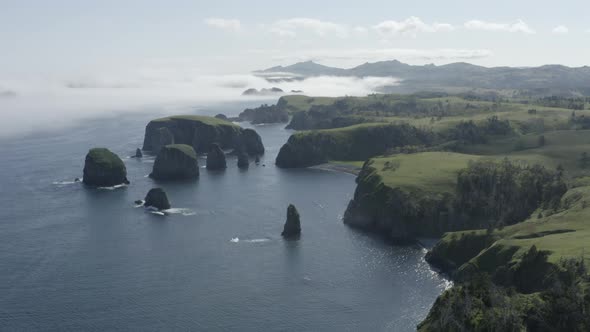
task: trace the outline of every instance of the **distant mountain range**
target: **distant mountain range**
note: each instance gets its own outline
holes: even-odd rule
[[[457,90],[482,89],[505,90],[524,90],[534,94],[590,95],[590,67],[586,66],[574,68],[560,65],[548,65],[537,67],[518,68],[514,67],[485,67],[462,62],[443,65],[409,65],[396,60],[367,63],[348,69],[325,66],[312,61],[302,62],[287,66],[278,66],[255,72],[255,74],[272,79],[274,73],[281,73],[278,78],[283,80],[286,72],[300,78],[325,75],[365,77],[369,76],[384,77],[395,77],[403,81],[400,86],[389,89],[409,92],[421,90]]]

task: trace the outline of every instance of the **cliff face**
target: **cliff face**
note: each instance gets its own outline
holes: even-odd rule
[[[255,155],[264,153],[264,149],[259,135],[252,129],[247,130],[222,119],[202,116],[174,116],[170,117],[153,120],[146,126],[143,149],[157,154],[163,146],[170,144],[186,144],[192,146],[197,153],[206,153],[211,145],[215,143],[219,144],[222,149],[234,149],[242,145],[248,154]]]
[[[296,133],[290,137],[288,141],[281,149],[276,159],[276,166],[284,168],[291,168],[306,167],[324,163],[330,160],[365,160],[371,157],[385,153],[388,149],[411,145],[421,146],[433,144],[434,140],[434,134],[405,124],[400,125],[390,124],[371,124],[348,127],[339,129],[323,130]]]
[[[420,236],[439,236],[451,227],[449,216],[452,196],[448,194],[431,193],[420,191],[412,191],[394,187],[385,184],[382,178],[372,165],[372,161],[367,161],[357,179],[357,187],[355,191],[354,198],[350,201],[343,218],[344,223],[351,226],[381,233],[398,242],[409,242]]]

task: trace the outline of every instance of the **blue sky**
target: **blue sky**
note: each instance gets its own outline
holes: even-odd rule
[[[396,58],[414,64],[464,61],[490,66],[504,65],[527,66],[555,63],[577,66],[590,64],[590,22],[587,18],[590,11],[590,1],[478,1],[474,0],[432,1],[372,1],[368,0],[358,1],[241,1],[219,0],[214,1],[96,0],[9,1],[0,0],[0,38],[4,46],[0,56],[0,69],[7,75],[55,74],[123,70],[133,67],[151,68],[169,65],[178,68],[188,67],[208,73],[246,72],[254,69],[311,59],[325,64],[345,67],[365,62]]]

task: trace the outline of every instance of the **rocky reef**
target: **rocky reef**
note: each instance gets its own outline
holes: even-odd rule
[[[181,116],[173,116],[150,121],[146,128],[143,146],[143,150],[157,154],[163,146],[171,144],[183,144],[190,145],[198,153],[207,153],[211,144],[215,143],[219,144],[222,149],[229,149],[244,148],[247,153],[251,155],[264,154],[264,148],[260,136],[253,129],[244,129],[232,123],[222,119],[204,116],[183,115]]]
[[[294,205],[290,204],[287,209],[287,219],[284,225],[284,228],[281,235],[286,238],[292,238],[300,236],[301,232],[300,217],[298,212]]]
[[[324,163],[333,160],[365,160],[371,157],[386,153],[390,149],[406,146],[428,146],[434,143],[435,137],[433,133],[405,124],[366,124],[343,128],[294,133],[281,148],[276,159],[276,166],[283,168],[294,168],[307,167]]]
[[[218,144],[214,143],[210,145],[210,149],[207,155],[206,166],[207,170],[222,170],[227,168],[226,159],[225,154]]]
[[[122,184],[128,184],[126,167],[122,160],[116,154],[105,148],[92,148],[85,157],[85,163],[83,171],[83,182],[88,185],[95,186],[112,186]]]
[[[170,209],[171,206],[166,193],[162,188],[152,188],[147,194],[145,198],[145,206],[157,208],[159,210],[163,210]]]
[[[183,144],[173,144],[162,147],[156,158],[150,178],[151,177],[157,180],[169,180],[194,179],[199,176],[199,170],[197,156],[195,151],[191,146]]]

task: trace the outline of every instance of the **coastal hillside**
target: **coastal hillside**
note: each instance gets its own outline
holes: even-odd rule
[[[276,107],[289,110],[293,117],[287,128],[302,129],[302,133],[294,133],[285,146],[276,164],[280,167],[306,167],[335,160],[364,161],[370,157],[398,152],[435,151],[449,151],[462,153],[491,155],[505,153],[522,154],[524,159],[534,149],[554,144],[569,137],[570,143],[563,146],[569,150],[571,145],[578,145],[582,142],[572,138],[576,133],[590,128],[590,113],[586,99],[555,98],[551,99],[497,99],[460,95],[453,96],[432,94],[421,94],[408,96],[388,95],[371,95],[366,97],[314,98],[299,96],[282,97]],[[374,131],[369,135],[358,135],[360,128],[385,126],[409,126],[429,139],[391,142],[389,137],[382,136],[386,131]],[[354,145],[368,147],[360,154],[350,147]],[[567,153],[566,159],[579,157]]]
[[[427,256],[427,261],[452,275],[459,283],[438,298],[428,316],[418,327],[419,331],[459,330],[555,330],[582,331],[590,329],[590,321],[587,311],[590,307],[590,297],[587,291],[590,286],[587,267],[590,262],[587,253],[590,234],[590,187],[584,185],[570,189],[563,197],[558,208],[538,209],[525,222],[504,228],[491,230],[478,230],[447,233]]]
[[[348,225],[373,231],[398,242],[412,242],[418,237],[437,237],[448,231],[456,230],[500,227],[521,222],[540,206],[554,205],[567,188],[561,173],[537,164],[503,158],[499,156],[491,157],[444,152],[424,152],[411,154],[401,154],[389,157],[373,158],[366,162],[357,179],[357,187],[342,220]]]
[[[370,76],[381,77],[393,77],[398,78],[402,81],[399,87],[391,87],[388,90],[409,92],[416,91],[466,91],[475,88],[489,89],[520,90],[524,93],[539,95],[563,95],[572,96],[590,93],[590,67],[570,67],[559,65],[548,65],[537,67],[485,67],[462,62],[439,65],[430,64],[426,65],[411,65],[394,60],[361,64],[349,69],[345,69],[325,66],[310,61],[298,63],[288,66],[278,66],[255,72],[262,77],[269,76],[273,73],[291,73],[293,77],[298,78],[324,75],[364,77]]]

